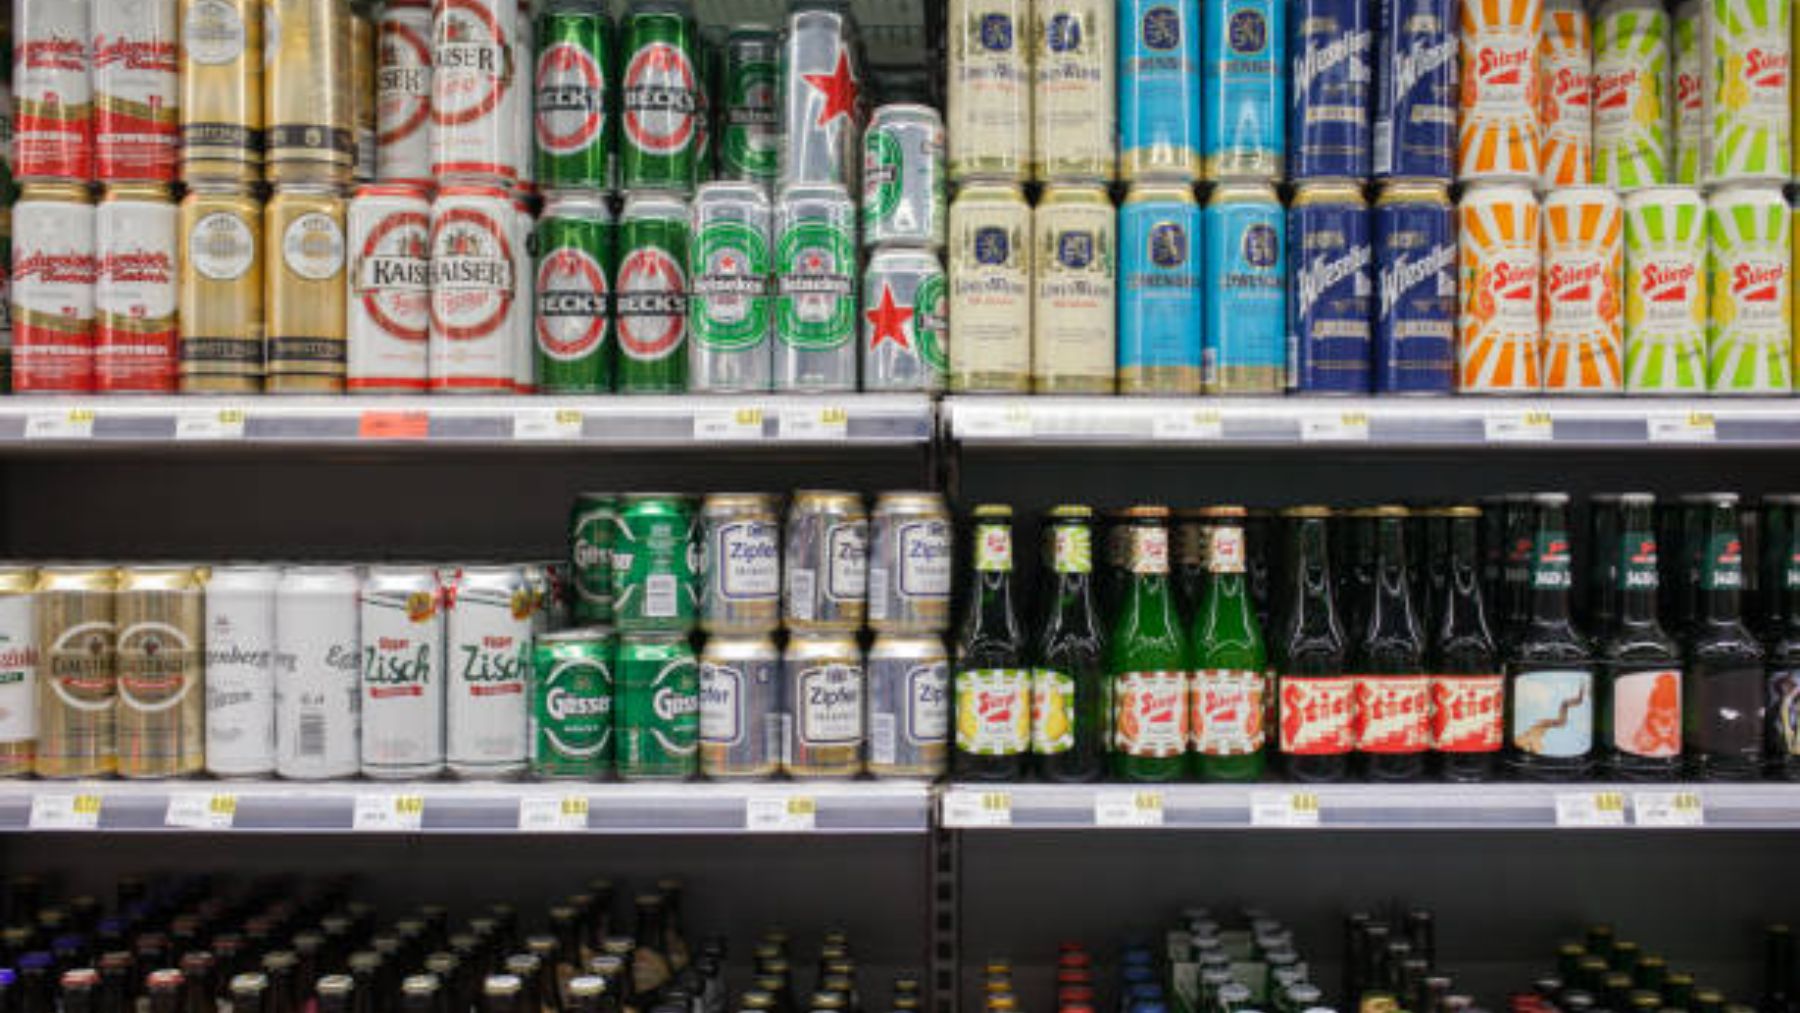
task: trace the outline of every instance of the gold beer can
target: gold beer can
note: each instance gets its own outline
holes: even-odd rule
[[[158,778],[198,773],[204,765],[205,693],[202,677],[204,601],[200,571],[193,566],[126,567],[120,570],[114,601],[117,633],[116,647],[118,692],[116,737],[119,775],[134,778]]]
[[[43,778],[74,778],[104,776],[115,772],[115,715],[116,695],[114,594],[118,574],[113,568],[97,566],[57,567],[41,569],[36,582],[36,629],[41,661],[37,696],[38,728],[34,772]]]
[[[179,386],[183,392],[252,393],[262,390],[265,353],[264,320],[263,207],[243,183],[203,182],[193,184],[180,206],[178,223],[180,260],[178,311],[182,327],[179,350]]]
[[[181,0],[180,114],[181,176],[186,183],[210,178],[252,182],[262,178],[264,23],[261,0]]]
[[[346,254],[345,201],[333,186],[304,185],[278,187],[266,207],[264,235],[266,329],[268,335],[267,390],[276,393],[342,392],[347,369],[347,297],[344,272]]]
[[[374,22],[373,3],[358,1],[351,13],[351,94],[355,150],[354,178],[361,183],[375,179],[378,150],[377,63],[376,30]]]
[[[35,610],[35,571],[28,567],[0,565],[0,778],[26,776],[32,771],[36,733],[38,649]]]
[[[263,100],[266,129],[266,176],[272,184],[350,182],[356,150],[353,100],[352,33],[349,0],[265,0],[265,81]]]

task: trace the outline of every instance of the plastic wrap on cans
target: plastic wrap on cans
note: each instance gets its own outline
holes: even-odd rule
[[[1702,183],[1785,182],[1791,177],[1791,43],[1792,3],[1781,0],[1704,0],[1702,17],[1703,51],[1710,49],[1710,74],[1705,93],[1707,120],[1705,158],[1701,167]]]
[[[909,635],[883,635],[876,638],[868,657],[866,694],[869,700],[868,769],[877,778],[932,780],[942,775],[947,767],[949,716],[949,660],[939,634]]]
[[[1458,178],[1466,181],[1483,179],[1536,181],[1540,174],[1541,123],[1538,99],[1540,50],[1544,0],[1471,0],[1462,4],[1461,27],[1462,67]]]
[[[39,570],[36,585],[36,642],[41,655],[36,701],[36,746],[33,771],[39,778],[59,779],[106,776],[116,770],[115,736],[117,700],[115,596],[117,573],[113,568],[53,566]]]
[[[1031,145],[1032,95],[1026,33],[1027,0],[950,0],[947,18],[948,79],[947,128],[951,177],[959,182],[977,177],[1022,180],[1026,174]]]
[[[862,337],[861,388],[865,391],[941,391],[947,382],[948,366],[946,351],[948,321],[944,271],[935,252],[918,246],[879,247],[869,258],[862,285],[861,333]]]
[[[922,244],[938,250],[944,246],[947,214],[944,156],[945,133],[943,122],[936,110],[926,105],[903,103],[877,107],[863,136],[862,202],[862,242],[866,248],[888,243]]]
[[[604,776],[612,767],[614,752],[615,671],[618,642],[613,630],[603,627],[590,627],[538,636],[532,650],[530,726],[530,768],[537,777],[594,779]]]
[[[1377,264],[1378,301],[1374,332],[1374,390],[1383,394],[1452,394],[1457,388],[1457,231],[1454,211],[1445,183],[1392,182],[1383,187],[1374,211],[1374,246]]]
[[[190,183],[199,179],[255,182],[261,179],[263,158],[264,16],[258,0],[181,0],[181,57],[179,106],[182,178]]]
[[[514,296],[504,326],[512,366],[511,392],[521,394],[531,394],[537,391],[536,320],[536,272],[531,251],[535,224],[527,194],[522,190],[515,190],[511,196],[510,236],[513,262]]]
[[[265,70],[263,96],[264,104],[266,173],[272,183],[346,183],[351,179],[356,150],[352,84],[351,35],[348,0],[264,0]]]
[[[96,271],[94,210],[84,186],[71,184],[27,184],[12,211],[13,392],[81,393],[94,390],[94,287]]]
[[[1119,280],[1117,342],[1118,385],[1122,394],[1200,394],[1202,353],[1201,326],[1203,252],[1201,212],[1188,183],[1172,184],[1135,184],[1119,212]]]
[[[432,777],[443,771],[446,665],[443,596],[435,570],[429,566],[371,566],[359,594],[361,653],[360,714],[360,769],[364,776],[381,779]]]
[[[149,0],[137,3],[100,2],[92,7],[95,175],[98,180],[171,182],[175,177],[178,142],[178,89],[179,51],[176,0]]]
[[[852,631],[862,628],[866,612],[869,518],[860,496],[851,492],[797,491],[789,507],[784,536],[784,617],[790,631]]]
[[[1542,350],[1545,392],[1563,394],[1601,394],[1618,392],[1622,384],[1622,326],[1623,228],[1621,202],[1614,191],[1600,186],[1559,187],[1546,195],[1543,204]]]
[[[1125,180],[1176,179],[1191,181],[1199,177],[1201,124],[1200,93],[1200,27],[1197,0],[1129,0],[1119,5],[1119,120],[1120,174]]]
[[[1287,262],[1284,211],[1272,187],[1266,184],[1224,184],[1214,189],[1203,213],[1207,290],[1203,313],[1202,375],[1206,393],[1277,393],[1285,384]]]
[[[93,177],[94,160],[91,3],[87,0],[13,0],[12,9],[14,135],[12,149],[12,174],[21,181],[86,181]]]
[[[512,352],[507,325],[516,298],[511,203],[506,193],[497,187],[452,186],[439,189],[432,211],[430,321],[428,340],[428,385],[433,392],[510,392],[513,381]]]
[[[430,319],[431,205],[422,186],[404,183],[380,183],[361,186],[347,212],[350,259],[347,282],[350,287],[346,387],[352,392],[423,392],[427,387]]]
[[[779,653],[767,634],[709,636],[699,660],[700,700],[699,710],[700,770],[707,778],[718,780],[770,778],[779,769],[782,741]]]
[[[276,772],[286,779],[321,780],[354,776],[360,768],[359,733],[360,697],[360,573],[351,566],[297,566],[284,569],[276,587]]]
[[[95,390],[102,392],[172,392],[176,389],[178,326],[179,213],[166,187],[160,184],[127,184],[110,187],[95,214],[96,285],[95,290]]]
[[[1593,134],[1595,157],[1593,181],[1622,191],[1671,182],[1675,146],[1671,143],[1670,64],[1671,22],[1659,0],[1610,0],[1599,7],[1595,20],[1595,73]]]
[[[562,394],[607,392],[613,388],[616,351],[612,333],[611,290],[616,263],[617,229],[603,195],[590,192],[561,192],[551,195],[538,218],[532,249],[535,255],[533,342],[538,388],[545,393]]]
[[[216,777],[263,777],[274,773],[276,762],[276,723],[275,680],[276,662],[275,603],[279,569],[273,566],[231,565],[211,567],[205,588],[205,687],[207,722],[205,740],[206,772]]]
[[[514,177],[519,159],[514,149],[520,142],[515,124],[504,118],[514,108],[507,94],[523,84],[513,63],[516,12],[514,0],[433,0],[430,121],[430,172],[440,183],[454,179],[507,180]]]
[[[342,391],[347,370],[347,312],[345,202],[335,187],[309,185],[278,188],[265,208],[264,243],[268,391],[286,393],[317,393]]]
[[[1372,135],[1372,171],[1379,178],[1450,180],[1456,172],[1460,94],[1458,0],[1380,0],[1374,34],[1377,45],[1375,107]]]
[[[128,778],[164,778],[198,774],[204,766],[205,694],[203,683],[204,601],[199,571],[190,567],[128,567],[121,570],[114,603],[117,640],[118,709],[116,739],[119,775]]]
[[[1371,171],[1371,138],[1374,70],[1374,39],[1371,29],[1372,5],[1364,0],[1307,0],[1293,5],[1290,12],[1288,56],[1291,67],[1288,103],[1291,175],[1294,179],[1333,178],[1367,179]]]
[[[599,5],[560,3],[546,6],[539,16],[534,32],[537,51],[533,66],[535,181],[547,192],[574,189],[604,191],[611,187],[616,166],[616,132],[607,115],[618,83],[614,34],[610,17]]]
[[[34,762],[37,731],[36,708],[40,661],[36,625],[35,569],[12,565],[0,567],[0,776],[11,778],[30,775]]]
[[[686,389],[688,358],[687,265],[690,236],[689,213],[684,199],[671,194],[635,193],[629,194],[620,217],[618,267],[615,285],[615,328],[619,342],[618,390],[622,393],[680,393]]]
[[[700,612],[700,627],[709,634],[767,634],[779,628],[781,616],[781,582],[780,515],[773,496],[756,493],[716,493],[707,495],[701,507],[702,538]]]
[[[252,392],[261,390],[265,365],[264,318],[263,208],[242,184],[191,184],[178,210],[182,250],[178,310],[180,328],[179,383],[182,392]]]
[[[663,189],[682,194],[690,192],[696,180],[696,162],[701,130],[699,120],[701,70],[698,61],[698,34],[690,5],[683,0],[636,0],[627,11],[622,27],[619,171],[621,186],[626,189]]]
[[[699,187],[690,210],[690,241],[688,245],[688,275],[691,289],[688,305],[690,390],[734,392],[769,390],[772,378],[772,300],[770,296],[772,208],[766,194],[754,181],[710,182]]]
[[[1116,211],[1106,190],[1097,185],[1052,183],[1044,189],[1034,213],[1034,263],[1032,323],[1033,390],[1044,393],[1114,393],[1116,353],[1115,236]]]
[[[446,597],[446,758],[451,774],[461,777],[496,777],[517,774],[524,768],[527,757],[528,697],[526,687],[531,659],[533,599],[521,569],[514,565],[463,567],[439,577],[448,587]]]
[[[783,188],[775,212],[775,387],[785,391],[854,391],[857,384],[858,262],[856,208],[842,185],[832,184],[794,184]]]
[[[1026,392],[1030,385],[1030,345],[1031,213],[1017,184],[980,182],[964,186],[950,208],[947,274],[950,291],[950,386],[956,392]]]
[[[1711,52],[1706,43],[1703,16],[1707,0],[1679,0],[1674,9],[1672,35],[1672,52],[1674,87],[1673,147],[1675,166],[1672,181],[1684,185],[1697,185],[1700,181],[1700,166],[1707,157],[1709,139],[1706,100],[1707,83],[1710,79]]]
[[[573,620],[579,625],[609,624],[614,616],[614,592],[611,554],[618,527],[618,499],[611,494],[588,492],[578,494],[572,507],[569,527],[571,584],[573,588]]]
[[[378,29],[377,60],[377,178],[384,181],[424,182],[432,178],[431,166],[432,34],[432,14],[427,0],[390,1],[382,10]]]
[[[1792,389],[1792,214],[1778,186],[1747,185],[1726,187],[1711,194],[1708,201],[1708,230],[1711,271],[1708,376],[1711,393],[1728,395],[1786,393]]]
[[[1539,58],[1537,97],[1541,130],[1539,146],[1539,184],[1544,188],[1587,183],[1592,178],[1595,142],[1595,60],[1593,23],[1583,0],[1546,0]]]
[[[1115,0],[1036,0],[1030,4],[1031,65],[1034,82],[1031,172],[1033,179],[1109,181],[1115,176],[1116,47],[1114,26]]]
[[[719,179],[749,181],[770,188],[778,177],[783,139],[779,129],[780,105],[779,41],[776,33],[764,25],[744,25],[733,28],[725,42],[719,149]]]
[[[1627,394],[1704,394],[1707,389],[1707,322],[1708,318],[1706,204],[1694,187],[1649,187],[1634,191],[1624,197],[1625,283],[1625,387]]]
[[[908,634],[946,631],[950,624],[952,529],[947,507],[941,494],[926,492],[884,492],[877,497],[872,514],[870,557],[868,569],[868,620],[871,627],[881,633]]]
[[[1286,3],[1281,0],[1210,0],[1202,5],[1203,32],[1201,54],[1203,73],[1202,149],[1204,178],[1216,181],[1242,179],[1273,182],[1281,178],[1284,163],[1286,128],[1284,81],[1286,70]]]
[[[1303,184],[1292,202],[1287,225],[1292,281],[1288,302],[1288,389],[1304,393],[1367,394],[1371,388],[1371,326],[1374,296],[1374,269],[1368,205],[1357,186],[1338,183]]]
[[[795,779],[849,778],[862,772],[865,731],[865,675],[862,653],[852,634],[827,632],[794,634],[789,640],[781,661],[785,732],[782,745],[782,770]]]
[[[1459,206],[1460,283],[1459,288],[1459,388],[1463,393],[1532,394],[1542,390],[1539,281],[1541,260],[1539,206],[1528,185],[1497,183],[1472,187],[1464,193]]]

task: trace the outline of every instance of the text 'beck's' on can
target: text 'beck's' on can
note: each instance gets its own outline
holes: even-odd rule
[[[768,633],[779,627],[781,585],[780,516],[774,496],[757,493],[716,493],[707,495],[701,507],[702,547],[700,627],[708,633]]]
[[[779,134],[781,140],[778,179],[782,185],[801,183],[835,183],[853,191],[857,186],[863,92],[862,72],[853,39],[853,25],[848,11],[831,3],[809,2],[795,5],[788,14],[782,37]]]
[[[377,179],[384,181],[429,182],[431,175],[430,121],[432,88],[432,13],[427,0],[391,0],[382,9],[378,26],[377,63]]]
[[[1119,213],[1118,382],[1122,394],[1199,394],[1202,385],[1200,320],[1202,275],[1201,213],[1189,183],[1133,185]]]
[[[95,389],[100,392],[174,392],[176,383],[179,235],[178,212],[167,187],[159,183],[110,185],[95,215],[96,284],[95,289]]]
[[[856,209],[842,184],[793,184],[782,189],[775,211],[775,386],[782,391],[855,391],[857,384],[857,272]]]
[[[950,517],[942,495],[928,492],[884,492],[877,497],[872,511],[868,573],[868,622],[873,629],[885,633],[941,632],[949,628],[952,542]]]
[[[784,538],[784,580],[785,618],[790,629],[805,631],[854,631],[862,627],[866,614],[869,518],[860,495],[847,492],[804,490],[795,493],[789,508]]]
[[[266,173],[271,183],[349,183],[356,153],[352,82],[350,5],[344,0],[264,0],[265,59],[263,96],[264,102]]]
[[[180,389],[184,392],[248,393],[261,390],[264,371],[264,308],[263,207],[241,183],[191,183],[178,211],[182,255],[178,299],[180,331],[179,356]]]
[[[1114,283],[1115,210],[1106,191],[1095,184],[1050,184],[1045,188],[1034,213],[1034,298],[1032,310],[1033,389],[1047,393],[1111,394],[1115,386],[1116,351],[1112,340],[1117,312]]]
[[[634,0],[624,17],[620,50],[621,65],[620,184],[626,190],[666,190],[684,195],[695,185],[702,127],[700,106],[703,100],[697,24],[687,0]]]
[[[530,688],[530,766],[533,774],[542,777],[595,779],[612,768],[614,747],[614,675],[618,645],[616,635],[607,627],[586,627],[538,636],[534,644]]]
[[[699,672],[700,766],[702,774],[713,779],[767,778],[778,770],[782,744],[780,654],[768,635],[710,635],[701,654]]]
[[[960,392],[1022,393],[1030,390],[1031,314],[1030,280],[1032,275],[1031,212],[1017,183],[976,182],[962,187],[950,210],[947,268],[950,293],[951,346],[951,389]]]
[[[870,253],[862,282],[862,345],[861,384],[864,391],[941,391],[947,382],[948,364],[946,352],[948,323],[945,276],[936,252],[920,246],[881,246]]]
[[[1455,389],[1456,369],[1457,249],[1454,213],[1445,183],[1407,181],[1387,184],[1382,189],[1372,216],[1378,292],[1374,334],[1374,388],[1378,393],[1449,394]]]
[[[263,777],[273,773],[276,765],[275,640],[276,586],[280,576],[277,567],[250,565],[211,566],[205,589],[205,687],[207,722],[205,745],[206,771],[216,777]]]
[[[578,625],[611,624],[614,614],[614,595],[611,550],[618,532],[619,505],[616,497],[608,493],[585,492],[577,495],[571,509],[569,529],[570,553],[570,576],[573,600],[573,620]]]
[[[464,778],[510,777],[524,771],[527,759],[528,698],[527,683],[531,657],[533,598],[522,571],[517,565],[464,566],[445,582],[454,581],[446,624],[446,754],[450,772]]]
[[[699,549],[695,537],[696,516],[692,502],[682,496],[664,493],[629,493],[622,496],[611,551],[616,624],[622,632],[684,632],[694,628],[698,598],[696,575]]]
[[[37,701],[37,743],[34,773],[41,778],[103,777],[116,771],[115,732],[117,690],[115,601],[117,571],[108,567],[56,567],[41,569],[36,584],[36,627],[40,661]]]
[[[362,185],[348,208],[349,287],[346,389],[355,392],[423,392],[428,384],[427,349],[430,320],[430,256],[431,208],[424,189],[412,183],[382,183]]]
[[[360,708],[360,764],[363,775],[374,778],[432,777],[442,771],[445,757],[444,734],[446,665],[443,596],[435,570],[427,565],[371,567],[360,590],[361,687]]]
[[[772,301],[769,293],[772,215],[769,199],[755,182],[725,181],[702,184],[692,201],[688,262],[689,389],[722,392],[762,391],[770,388],[772,371]]]
[[[0,565],[0,777],[22,777],[32,772],[37,731],[37,701],[40,655],[38,647],[36,621],[36,571],[28,566]]]
[[[602,193],[553,193],[537,221],[533,248],[536,255],[534,340],[539,390],[553,394],[599,393],[612,390],[615,368],[615,347],[612,339],[611,290],[616,258],[616,227]]]
[[[578,2],[557,2],[541,5],[534,33],[535,48],[533,141],[535,183],[546,192],[577,190],[600,192],[611,188],[615,166],[617,133],[608,121],[608,109],[619,83],[612,21],[603,6]]]
[[[15,393],[82,393],[94,390],[94,353],[95,211],[82,184],[27,184],[12,209],[13,251],[11,274],[13,318],[13,389]]]
[[[1300,186],[1287,216],[1292,280],[1288,303],[1288,389],[1305,393],[1367,394],[1370,390],[1373,271],[1368,208],[1359,186],[1348,183],[1307,183]]]
[[[267,390],[278,393],[321,393],[342,391],[347,370],[346,314],[347,292],[343,274],[346,261],[345,202],[332,186],[296,185],[277,189],[265,209],[265,301],[268,337]]]
[[[615,327],[619,344],[617,387],[622,394],[682,393],[688,386],[688,279],[686,271],[690,238],[689,213],[684,198],[671,194],[640,191],[628,194],[620,218],[615,296]]]
[[[719,151],[719,179],[755,182],[767,189],[776,181],[780,161],[778,35],[765,25],[747,24],[734,27],[726,38]]]
[[[863,136],[862,205],[862,242],[868,248],[887,243],[912,243],[941,249],[945,241],[947,208],[944,163],[945,132],[942,119],[935,109],[924,104],[898,103],[877,107]]]
[[[945,771],[948,757],[949,701],[949,658],[941,637],[936,633],[913,635],[884,634],[877,637],[868,657],[866,694],[868,698],[868,770],[878,778],[935,779]]]
[[[276,588],[276,773],[288,779],[320,780],[350,777],[359,770],[360,640],[359,573],[353,566],[292,566],[283,571]]]
[[[782,661],[786,733],[783,745],[783,770],[796,779],[850,778],[862,772],[865,731],[865,677],[862,654],[853,635],[847,632],[796,633],[789,640]]]
[[[204,634],[204,602],[200,573],[193,567],[128,567],[121,569],[114,598],[118,687],[117,743],[118,773],[127,778],[157,778],[197,774],[204,765],[205,721],[202,650]]]

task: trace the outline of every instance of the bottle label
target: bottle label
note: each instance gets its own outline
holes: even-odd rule
[[[1137,574],[1165,574],[1169,572],[1168,546],[1168,532],[1166,528],[1158,527],[1133,527],[1129,529],[1127,566],[1131,572]]]
[[[1012,568],[1012,539],[1010,526],[985,524],[978,527],[975,542],[975,568],[982,572],[1009,572]]]
[[[1646,758],[1665,758],[1679,756],[1681,752],[1681,672],[1673,669],[1639,671],[1619,674],[1614,678],[1612,711],[1613,747],[1621,753]]]
[[[1191,705],[1190,734],[1193,751],[1206,756],[1232,756],[1253,753],[1262,749],[1265,741],[1264,709],[1266,692],[1265,676],[1256,670],[1200,669],[1193,674],[1189,695]]]
[[[1055,573],[1084,574],[1092,573],[1092,538],[1091,529],[1085,525],[1061,525],[1053,527],[1052,565]]]
[[[1243,527],[1233,525],[1221,525],[1210,529],[1208,535],[1207,569],[1213,573],[1245,573],[1245,539]]]
[[[1703,565],[1702,588],[1707,591],[1730,590],[1741,590],[1743,586],[1743,573],[1741,539],[1734,533],[1719,533],[1709,535],[1706,558]]]
[[[1356,738],[1358,751],[1377,754],[1407,754],[1425,751],[1430,741],[1430,677],[1425,675],[1362,675],[1356,677]]]
[[[1800,669],[1777,669],[1768,676],[1767,688],[1769,713],[1773,716],[1773,726],[1780,739],[1772,744],[1781,753],[1790,756],[1800,756]]]
[[[1617,588],[1622,591],[1653,591],[1659,587],[1658,554],[1654,533],[1645,531],[1632,531],[1622,535],[1618,563]]]
[[[1030,727],[1029,701],[1031,674],[1027,669],[982,669],[960,672],[956,677],[957,717],[957,747],[964,752],[978,755],[1009,756],[1023,754],[1029,745]]]
[[[1280,748],[1283,753],[1295,755],[1341,755],[1350,752],[1355,744],[1354,718],[1355,714],[1356,679],[1349,676],[1312,677],[1302,676],[1282,676],[1280,680]]]
[[[1765,677],[1761,666],[1732,664],[1727,667],[1707,666],[1696,668],[1692,697],[1687,703],[1697,717],[1692,727],[1692,741],[1687,744],[1690,752],[1713,757],[1758,758],[1762,748],[1764,716],[1762,710]]]
[[[1133,757],[1164,757],[1182,755],[1187,746],[1187,681],[1185,673],[1176,671],[1126,672],[1114,677],[1114,714],[1115,744],[1117,751]]]
[[[1513,747],[1524,753],[1550,758],[1570,758],[1587,756],[1591,751],[1593,727],[1592,673],[1579,670],[1537,670],[1518,673],[1512,679],[1513,715],[1510,732]]]
[[[1436,751],[1450,753],[1482,753],[1499,751],[1504,741],[1504,676],[1495,675],[1440,675],[1431,679],[1431,742]]]
[[[1031,747],[1033,752],[1042,755],[1060,754],[1072,748],[1075,740],[1074,717],[1075,682],[1067,675],[1053,669],[1037,669],[1033,672],[1031,702]]]
[[[1534,589],[1551,590],[1569,590],[1572,585],[1570,566],[1570,544],[1566,532],[1556,531],[1547,531],[1537,534],[1532,550],[1531,585]]]

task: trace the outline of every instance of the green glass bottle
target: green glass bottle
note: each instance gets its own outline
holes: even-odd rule
[[[1699,779],[1742,780],[1758,777],[1762,765],[1765,691],[1764,651],[1743,623],[1744,556],[1738,497],[1734,494],[1707,494],[1702,504],[1700,577],[1696,591],[1696,616],[1688,632],[1686,679],[1684,687],[1684,739],[1690,773]]]
[[[1143,782],[1173,781],[1183,775],[1187,736],[1187,683],[1190,660],[1187,641],[1178,623],[1170,582],[1168,508],[1142,505],[1124,511],[1126,579],[1107,654],[1114,733],[1114,772],[1121,780]]]
[[[1663,630],[1659,617],[1659,546],[1654,528],[1655,496],[1633,492],[1610,498],[1615,511],[1611,563],[1596,568],[1595,579],[1610,579],[1615,589],[1607,598],[1613,608],[1608,635],[1603,639],[1597,693],[1600,755],[1611,774],[1627,780],[1669,780],[1678,773],[1681,762],[1681,646]],[[1597,557],[1603,553],[1597,544],[1593,550]],[[1596,523],[1597,533],[1606,525]]]
[[[1092,510],[1086,506],[1064,505],[1053,508],[1044,529],[1044,563],[1049,585],[1033,677],[1032,716],[1032,748],[1035,768],[1044,779],[1055,782],[1090,781],[1101,776],[1106,749],[1104,642],[1095,609],[1092,584],[1093,566]]]
[[[1013,564],[1011,507],[993,504],[975,507],[971,566],[962,629],[955,646],[956,743],[952,761],[954,777],[980,781],[1012,781],[1020,778],[1030,742],[1030,671],[1026,663],[1026,646],[1012,598]]]
[[[1520,777],[1541,780],[1579,780],[1589,773],[1593,760],[1594,716],[1593,688],[1595,663],[1590,642],[1574,623],[1571,606],[1572,590],[1567,494],[1558,493],[1533,494],[1527,618],[1508,652],[1508,710],[1509,768]]]
[[[1212,507],[1206,511],[1210,526],[1207,553],[1208,580],[1205,594],[1195,614],[1191,635],[1194,673],[1190,688],[1190,734],[1198,776],[1208,781],[1252,781],[1264,774],[1265,713],[1268,701],[1266,651],[1248,582],[1245,532],[1246,510],[1241,507]]]

